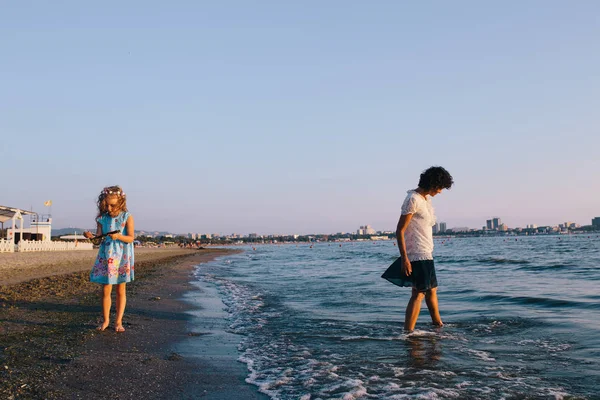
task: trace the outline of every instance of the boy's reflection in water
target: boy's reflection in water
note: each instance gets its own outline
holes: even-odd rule
[[[429,368],[434,367],[441,358],[442,354],[441,347],[439,339],[434,336],[409,336],[405,342],[408,352],[408,359],[410,367],[419,368]]]

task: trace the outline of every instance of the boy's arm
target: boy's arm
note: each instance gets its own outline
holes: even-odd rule
[[[397,241],[402,261],[402,268],[405,275],[410,276],[412,272],[412,267],[408,259],[407,255],[405,239],[404,234],[411,220],[412,220],[413,214],[405,214],[400,217],[397,227],[396,233]]]

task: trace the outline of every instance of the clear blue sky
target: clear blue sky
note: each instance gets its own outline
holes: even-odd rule
[[[53,199],[54,227],[93,227],[96,197],[104,185],[123,185],[138,229],[180,232],[297,233],[353,231],[365,223],[381,230],[394,229],[406,190],[416,187],[420,172],[431,165],[444,165],[455,177],[455,187],[434,199],[438,218],[452,226],[482,227],[487,217],[500,216],[510,227],[571,221],[586,225],[600,213],[600,1],[451,2],[345,1],[170,2],[145,0],[124,2],[38,1],[3,2],[0,14],[0,122],[3,181],[0,204],[44,212],[43,201]]]

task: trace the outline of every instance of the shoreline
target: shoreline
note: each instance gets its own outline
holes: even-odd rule
[[[200,280],[193,280],[194,289],[185,293],[183,300],[192,305],[190,326],[192,334],[176,345],[177,353],[187,359],[190,358],[205,366],[212,377],[204,382],[205,387],[203,393],[189,398],[218,399],[228,400],[235,399],[245,399],[270,400],[269,396],[259,392],[259,387],[246,382],[249,373],[247,365],[239,361],[240,354],[238,348],[242,336],[228,331],[229,322],[227,321],[228,313],[217,288],[211,284]],[[201,340],[197,340],[197,336],[201,336]]]
[[[245,382],[247,371],[244,364],[238,362],[237,343],[221,339],[227,336],[224,307],[216,291],[192,283],[195,266],[238,251],[229,249],[206,249],[200,250],[173,251],[171,256],[162,254],[157,260],[147,259],[136,263],[136,280],[127,286],[128,302],[124,319],[125,332],[117,334],[112,323],[106,331],[98,333],[95,329],[100,313],[99,286],[89,282],[89,264],[80,272],[37,278],[16,284],[0,286],[0,393],[6,399],[29,398],[103,398],[107,396],[120,399],[143,397],[149,399],[193,398],[220,399],[232,398],[267,399],[257,388]],[[189,301],[203,296],[205,301]]]

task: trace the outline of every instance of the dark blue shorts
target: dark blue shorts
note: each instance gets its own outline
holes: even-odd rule
[[[411,261],[412,273],[410,276],[403,275],[401,269],[402,263],[399,257],[384,273],[381,277],[396,285],[403,287],[411,287],[420,292],[429,290],[437,287],[438,284],[433,260]]]

